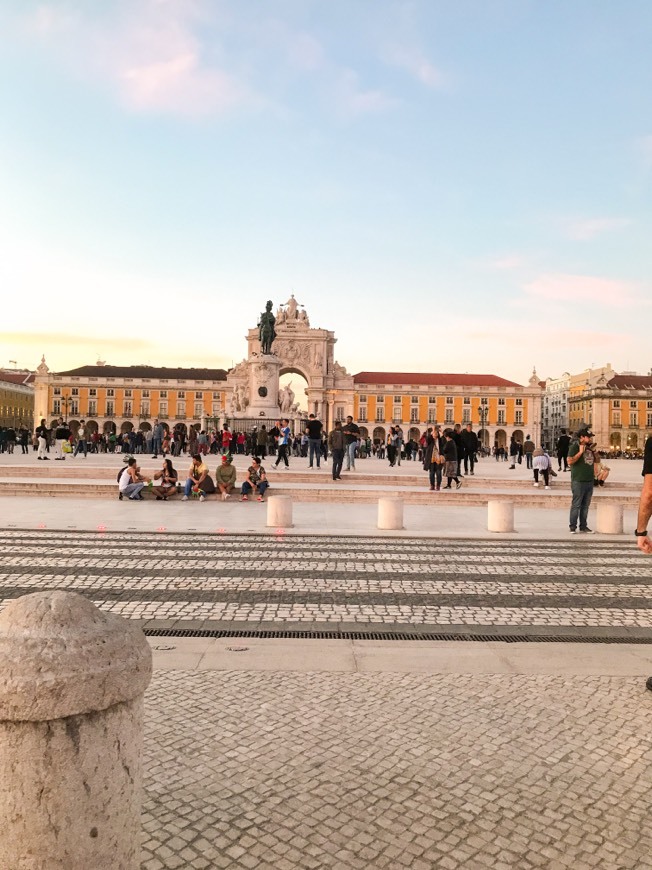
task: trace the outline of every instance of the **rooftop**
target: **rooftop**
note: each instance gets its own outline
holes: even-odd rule
[[[59,376],[114,378],[188,380],[204,380],[221,381],[226,380],[227,371],[223,369],[193,368],[172,368],[143,365],[130,366],[88,365],[71,370],[55,373]]]
[[[373,372],[365,371],[354,374],[354,383],[359,384],[407,385],[424,386],[453,386],[476,387],[522,387],[518,384],[492,374],[481,374],[423,373]]]
[[[624,389],[647,390],[652,390],[652,376],[646,375],[619,374],[613,377],[606,384],[613,389]]]

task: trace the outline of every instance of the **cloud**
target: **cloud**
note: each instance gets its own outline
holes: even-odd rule
[[[652,168],[652,135],[646,135],[648,136],[639,137],[635,142],[635,147],[643,162],[646,168]]]
[[[607,232],[619,230],[630,225],[632,220],[625,218],[594,218],[590,219],[572,219],[564,222],[566,233],[570,239],[583,241],[592,239]]]
[[[561,301],[567,304],[591,303],[604,306],[618,308],[628,304],[650,305],[649,293],[640,285],[629,282],[583,275],[552,273],[541,275],[524,286],[524,291],[529,300],[538,300],[546,302]]]
[[[500,271],[511,271],[521,268],[526,265],[526,261],[523,256],[516,254],[508,254],[490,261],[488,265],[491,270]]]
[[[149,341],[135,336],[127,338],[102,337],[60,332],[23,332],[13,331],[11,332],[0,332],[0,342],[15,345],[37,345],[41,347],[49,347],[53,345],[65,345],[85,346],[129,349],[133,348],[137,350],[150,348],[153,344]]]
[[[410,49],[403,47],[392,47],[383,54],[388,64],[406,72],[423,85],[434,90],[440,90],[444,88],[446,81],[444,74],[425,57],[419,50],[414,48]]]
[[[372,113],[380,113],[392,108],[396,105],[396,101],[379,89],[365,89],[360,83],[360,77],[354,70],[346,69],[340,73],[335,90],[335,97],[338,108],[346,114],[355,116]]]

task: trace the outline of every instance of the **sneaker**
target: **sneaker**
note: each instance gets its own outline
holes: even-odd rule
[[[47,457],[43,457],[43,458],[45,461],[49,461],[50,459],[50,458],[46,456]]]
[[[204,502],[205,500],[205,496],[202,492],[199,496],[199,500],[200,502]]]
[[[182,501],[186,501],[190,499],[189,498],[187,495],[185,495],[182,497]]]
[[[536,487],[540,486],[539,485],[539,483],[538,482],[534,482],[533,486]]]
[[[258,502],[263,502],[263,500],[264,500],[262,496],[258,496],[257,499]]]
[[[595,532],[588,527],[584,528],[585,529],[580,528],[580,533],[589,534],[594,534]]]
[[[578,529],[570,527],[572,528],[569,528],[569,532],[572,534],[576,534]]]
[[[463,481],[462,480],[458,480],[456,483],[456,489],[458,489],[459,490],[462,486]]]
[[[243,495],[241,498],[241,501],[247,501],[249,500],[247,495]]]
[[[118,496],[119,500],[123,500],[123,494],[121,491]]]
[[[545,487],[546,490],[549,490],[550,488],[549,484],[548,486],[547,484]]]
[[[474,476],[474,471],[471,471],[470,474],[472,476]]]
[[[222,492],[222,500],[225,501],[229,498],[228,493],[224,492],[223,494]]]

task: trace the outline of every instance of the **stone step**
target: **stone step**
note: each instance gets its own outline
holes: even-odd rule
[[[532,488],[520,492],[507,490],[501,487],[475,491],[464,487],[460,490],[433,492],[426,488],[394,487],[383,484],[375,487],[341,484],[321,485],[315,482],[302,485],[286,480],[272,484],[269,493],[287,495],[297,502],[374,503],[382,496],[395,496],[403,499],[405,504],[431,504],[484,505],[491,499],[504,498],[519,506],[549,508],[565,508],[569,506],[569,493]],[[6,480],[0,480],[0,496],[73,497],[117,499],[117,486],[115,482],[94,479],[84,482],[69,480]],[[598,499],[621,504],[629,508],[638,506],[638,496],[624,491],[596,491],[594,505]],[[155,497],[145,488],[142,494],[149,500]],[[209,500],[218,502],[217,496],[208,496]],[[237,500],[238,494],[231,499]]]

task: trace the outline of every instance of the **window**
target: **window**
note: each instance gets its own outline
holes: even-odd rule
[[[433,409],[429,409],[428,412],[428,422],[429,424],[433,424],[437,422],[436,415],[436,411]]]
[[[178,399],[185,399],[185,391],[181,390],[179,390],[177,395]]]
[[[614,411],[613,414],[613,425],[616,426],[621,426],[621,412],[619,411]]]
[[[523,403],[523,399],[521,398],[516,398],[515,403],[516,406],[521,406],[522,408]]]
[[[630,426],[633,427],[637,427],[638,425],[638,413],[634,411],[630,413]]]
[[[212,416],[215,417],[219,416],[220,410],[220,406],[219,402],[213,402],[212,407]]]
[[[469,408],[463,408],[463,423],[466,424],[471,422],[471,409]]]
[[[345,417],[344,412],[344,407],[340,405],[339,405],[337,406],[336,407],[336,420],[340,421],[344,421]]]
[[[498,401],[498,405],[501,406],[505,406],[506,402],[505,398],[499,398]]]
[[[95,388],[90,388],[89,391],[89,396],[92,397],[96,397],[97,395],[97,389]]]
[[[419,400],[419,396],[417,395],[412,395],[411,398],[411,403],[414,404],[418,404]]]
[[[360,395],[359,398],[359,403],[362,404],[366,404],[367,402],[367,395]]]
[[[647,401],[647,408],[648,410],[652,410],[652,401]]]
[[[159,416],[163,417],[167,417],[168,415],[168,405],[167,401],[163,401],[159,403]]]
[[[214,401],[219,401],[220,397],[220,396],[219,392],[213,392],[212,397]]]
[[[469,397],[464,397],[463,402],[464,405],[470,405],[471,403],[471,398]]]
[[[77,387],[71,389],[71,395],[77,397],[79,396],[79,388],[75,388]]]
[[[622,407],[621,406],[620,400],[613,400],[613,401],[612,405],[614,409]]]
[[[142,398],[145,399],[149,399],[150,397],[150,390],[148,389],[143,389],[142,392]]]
[[[160,393],[160,398],[163,399],[167,399],[167,390],[161,390]]]
[[[448,423],[453,423],[454,421],[453,413],[453,409],[451,408],[446,408],[445,415],[445,422]]]
[[[109,417],[113,417],[114,415],[114,402],[111,400],[107,400],[106,407],[106,416]]]
[[[142,401],[141,404],[141,411],[140,409],[141,416],[148,417],[150,416],[150,405],[149,401]]]
[[[203,399],[203,392],[201,391],[197,391],[199,392],[195,392],[195,399]]]
[[[383,408],[377,408],[376,413],[376,422],[384,422],[385,418],[385,416]]]
[[[358,418],[360,423],[361,422],[366,423],[367,421],[367,414],[366,407],[360,409]]]
[[[125,398],[131,398],[133,397],[132,393],[132,389],[125,389],[124,394]]]
[[[113,398],[115,394],[113,388],[108,388],[107,391],[107,398]]]
[[[489,401],[487,397],[483,397],[480,401],[481,405],[488,405],[489,403]]]
[[[123,403],[125,404],[124,405],[123,416],[129,417],[132,416],[132,402],[128,400]]]
[[[61,388],[57,387],[56,386],[53,390],[53,395],[56,396],[61,396]]]
[[[176,412],[177,417],[185,417],[186,412],[186,408],[185,401],[177,401]]]
[[[505,415],[506,413],[504,409],[502,410],[498,410],[497,418],[497,422],[500,426],[505,424]]]
[[[630,409],[638,410],[638,402],[634,400],[632,401],[630,401]]]
[[[395,404],[401,404],[402,402],[402,396],[398,395],[394,395],[393,400]]]
[[[195,402],[194,409],[194,417],[201,417],[203,413],[203,402],[199,401],[201,402]]]
[[[446,399],[446,404],[449,405],[453,405],[454,401],[453,397],[449,396],[447,396]]]
[[[523,422],[523,414],[522,410],[516,410],[515,413],[515,424],[522,424]]]
[[[432,404],[430,405],[436,404],[437,400],[437,397],[435,396],[429,396],[428,399],[428,404]]]
[[[88,414],[93,417],[97,415],[97,401],[95,400],[89,400],[88,409]]]
[[[652,413],[647,413],[646,428],[651,430],[652,426]]]
[[[377,395],[376,398],[377,403],[384,403],[384,399],[385,399],[384,395]]]
[[[410,415],[410,421],[413,422],[418,422],[419,420],[419,412],[418,408],[414,407],[415,408],[411,408]]]
[[[61,403],[60,399],[54,399],[53,401],[52,412],[53,414],[58,415],[61,413]]]

